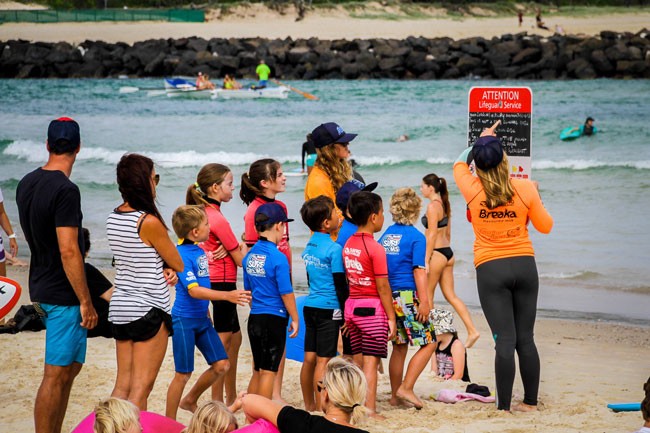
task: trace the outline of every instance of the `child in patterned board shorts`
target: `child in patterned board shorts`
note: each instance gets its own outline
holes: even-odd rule
[[[384,222],[383,207],[381,197],[373,192],[362,191],[353,194],[350,198],[348,210],[354,223],[358,225],[358,231],[346,242],[343,252],[344,265],[349,284],[349,297],[345,304],[345,323],[349,333],[352,355],[363,354],[362,366],[368,385],[366,405],[372,416],[384,418],[376,414],[377,368],[381,358],[387,357],[387,340],[395,337],[395,313],[392,306],[391,290],[389,285],[385,251],[372,235],[381,230]]]
[[[412,188],[400,188],[393,194],[390,204],[390,211],[395,223],[386,230],[379,241],[386,251],[389,283],[392,290],[393,306],[397,321],[397,334],[393,342],[393,348],[389,365],[391,388],[390,405],[398,405],[401,399],[420,409],[424,406],[413,390],[414,385],[433,353],[436,341],[433,327],[428,318],[431,303],[428,297],[426,284],[427,280],[425,265],[426,237],[413,226],[420,213],[422,202]],[[409,363],[404,377],[403,375],[405,361],[409,345],[420,347]]]

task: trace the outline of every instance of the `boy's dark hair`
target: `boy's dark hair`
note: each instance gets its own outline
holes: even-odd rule
[[[89,251],[91,247],[90,234],[88,229],[84,227],[82,229],[82,234],[84,246],[84,250],[83,253],[87,254]]]
[[[378,214],[382,208],[382,200],[379,195],[373,192],[364,191],[360,191],[351,195],[348,204],[348,211],[353,222],[358,226],[365,225],[368,221],[372,214]]]
[[[322,195],[309,200],[302,205],[300,212],[303,221],[313,233],[321,230],[323,223],[330,218],[331,215],[334,208],[334,203],[331,198]]]
[[[265,215],[263,214],[259,214],[255,215],[255,221],[254,221],[256,232],[261,233],[270,229],[277,223],[272,222],[270,223],[266,222],[270,219]]]

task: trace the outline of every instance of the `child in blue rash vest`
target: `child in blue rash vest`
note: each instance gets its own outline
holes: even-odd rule
[[[178,251],[184,263],[184,270],[178,273],[178,282],[176,286],[176,296],[172,312],[172,321],[174,332],[172,339],[175,370],[175,375],[167,391],[166,416],[175,420],[178,407],[192,412],[196,410],[198,398],[206,390],[222,375],[229,369],[228,356],[209,317],[209,309],[210,300],[226,300],[243,306],[250,302],[250,293],[244,290],[236,290],[228,292],[214,291],[210,289],[208,262],[205,252],[196,244],[208,239],[210,228],[205,210],[200,206],[179,206],[172,215],[172,225],[179,239]],[[181,399],[184,389],[194,370],[194,349],[196,345],[209,365],[185,397]]]
[[[393,305],[396,317],[397,331],[389,364],[391,391],[390,405],[398,405],[401,398],[419,409],[423,407],[423,403],[415,394],[413,390],[415,383],[431,357],[435,347],[435,336],[433,327],[427,319],[431,306],[427,292],[427,279],[425,267],[426,237],[413,226],[420,214],[422,202],[414,190],[410,188],[399,188],[393,195],[390,202],[390,209],[394,222],[384,233],[379,241],[386,251],[389,283],[392,291]],[[413,355],[403,376],[404,365],[409,345],[419,347],[418,351]]]
[[[254,366],[254,371],[248,387],[248,392],[272,398],[273,384],[285,347],[288,316],[291,316],[290,338],[297,336],[299,320],[291,281],[288,259],[277,248],[277,244],[283,237],[285,224],[293,220],[288,218],[283,208],[278,203],[267,203],[260,206],[255,213],[255,227],[259,235],[259,239],[244,258],[244,288],[252,292],[251,310],[248,322],[248,331]]]
[[[341,186],[341,187],[336,194],[336,206],[341,210],[344,217],[344,220],[340,228],[336,242],[343,247],[349,238],[357,231],[358,227],[350,218],[348,210],[348,203],[351,195],[359,191],[374,191],[378,185],[376,181],[367,185],[366,185],[358,180],[352,179]]]
[[[323,379],[328,361],[336,356],[339,331],[343,321],[342,307],[348,296],[348,289],[342,257],[342,247],[331,239],[330,234],[338,229],[339,217],[333,201],[329,197],[321,195],[304,203],[300,211],[303,221],[313,233],[307,244],[302,257],[305,263],[309,285],[309,294],[304,304],[303,313],[306,328],[304,345],[305,355],[300,374],[302,390],[306,411],[321,410],[319,396],[316,392],[318,381]]]

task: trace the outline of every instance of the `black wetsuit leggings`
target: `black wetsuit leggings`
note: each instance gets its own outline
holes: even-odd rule
[[[481,305],[492,333],[496,345],[495,368],[497,395],[497,408],[503,410],[510,410],[513,385],[515,374],[515,365],[514,352],[518,355],[520,372],[524,388],[524,404],[536,405],[540,378],[540,360],[534,340],[534,331],[539,283],[535,259],[531,256],[520,256],[488,261],[476,267],[478,291]]]

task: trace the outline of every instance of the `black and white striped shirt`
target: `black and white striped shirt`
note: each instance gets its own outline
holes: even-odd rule
[[[107,220],[107,237],[113,254],[116,271],[114,292],[110,301],[109,316],[109,321],[115,324],[126,324],[141,318],[154,306],[170,314],[170,292],[163,274],[163,260],[154,247],[146,245],[139,236],[138,220],[146,213],[141,211],[122,212],[115,210],[109,216]]]

